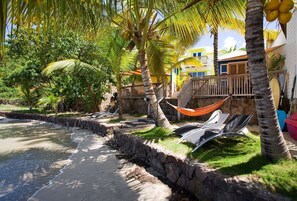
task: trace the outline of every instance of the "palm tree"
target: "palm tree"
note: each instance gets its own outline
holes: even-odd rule
[[[185,12],[183,13],[178,13],[180,9],[171,10],[174,8],[179,8],[177,4],[173,1],[159,1],[153,0],[149,1],[131,0],[126,4],[117,5],[117,12],[113,9],[108,9],[108,15],[110,20],[127,35],[127,39],[131,40],[130,45],[135,47],[137,49],[145,92],[146,92],[146,97],[149,101],[152,110],[153,116],[159,126],[169,128],[171,127],[169,122],[161,109],[156,97],[150,75],[150,70],[148,64],[148,51],[149,45],[154,41],[160,41],[164,35],[169,32],[172,34],[178,35],[180,40],[181,40],[187,44],[194,43],[196,39],[205,27],[202,23],[193,23],[192,16]]]
[[[260,128],[260,133],[262,154],[272,160],[276,160],[284,158],[291,158],[291,157],[279,126],[272,98],[271,87],[270,89],[266,65],[264,45],[263,32],[263,0],[247,0],[246,19],[246,37],[245,35],[248,58],[249,71],[253,88],[256,105],[257,114]]]
[[[215,71],[215,75],[219,75],[218,68],[218,40],[219,28],[226,29],[235,30],[244,35],[244,23],[243,19],[244,15],[244,8],[245,0],[235,0],[231,1],[227,0],[221,0],[214,3],[213,1],[204,1],[196,5],[197,9],[201,12],[204,13],[204,17],[205,23],[209,25],[211,32],[213,36],[213,60]]]
[[[126,47],[127,43],[122,37],[119,33],[118,29],[117,31],[113,31],[108,35],[110,36],[107,42],[105,42],[101,45],[103,50],[106,54],[105,56],[109,62],[109,63],[116,78],[116,86],[118,94],[118,100],[119,118],[122,118],[122,96],[121,92],[122,82],[122,74],[124,73],[132,70],[136,61],[136,53],[135,51],[131,52],[127,50],[123,49]]]

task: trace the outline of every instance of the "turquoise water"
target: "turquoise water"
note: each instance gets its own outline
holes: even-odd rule
[[[49,181],[55,177],[63,166],[69,162],[67,160],[78,144],[72,142],[71,137],[72,131],[60,126],[31,120],[15,120],[2,118],[4,119],[0,119],[0,200],[19,201],[26,200],[38,190],[49,183]]]

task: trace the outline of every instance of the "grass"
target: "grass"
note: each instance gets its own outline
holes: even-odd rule
[[[13,112],[23,113],[38,114],[49,114],[48,112],[44,112],[42,109],[34,108],[30,110],[29,109],[28,107],[22,106],[10,105],[6,105],[0,104],[0,111]]]
[[[83,113],[77,112],[73,112],[59,113],[56,115],[55,112],[47,110],[48,111],[41,110],[43,109],[34,108],[31,110],[30,111],[28,107],[20,106],[10,105],[6,105],[0,104],[0,111],[13,112],[23,113],[38,114],[54,115],[61,117],[78,117],[85,116],[85,114]]]
[[[123,118],[114,118],[116,119],[111,119],[110,118],[109,123],[118,123],[122,121],[123,121],[127,120]]]
[[[139,117],[148,116],[145,114],[137,113],[132,116],[134,117]]]
[[[207,143],[195,152],[191,152],[194,147],[192,144],[185,142],[177,144],[179,137],[165,129],[158,127],[153,128],[153,129],[136,132],[132,134],[142,137],[146,140],[154,142],[162,146],[167,149],[179,154],[185,155],[189,157],[205,163],[209,166],[227,175],[234,176],[248,176],[252,178],[255,178],[265,186],[272,191],[280,193],[297,200],[297,160],[289,161],[280,161],[272,165],[270,161],[262,157],[259,137],[253,134],[249,134],[250,137],[254,139],[254,141],[250,139],[242,137],[224,138],[213,140]]]

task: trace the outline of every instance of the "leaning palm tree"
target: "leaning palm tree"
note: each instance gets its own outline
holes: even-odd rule
[[[247,0],[246,19],[246,37],[245,35],[248,58],[249,71],[253,88],[256,105],[256,109],[260,128],[260,132],[262,155],[266,156],[272,160],[276,160],[284,158],[292,158],[287,148],[286,144],[279,126],[273,102],[271,88],[270,89],[266,65],[264,45],[263,32],[263,0]]]

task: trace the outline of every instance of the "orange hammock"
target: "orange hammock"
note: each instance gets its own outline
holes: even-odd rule
[[[209,113],[217,109],[222,106],[227,99],[231,97],[230,96],[226,98],[222,100],[221,100],[218,102],[204,107],[192,109],[188,108],[182,108],[171,104],[167,102],[167,104],[168,104],[174,108],[179,112],[185,115],[190,116],[201,116]]]

